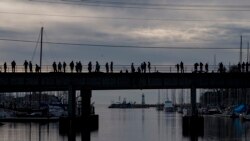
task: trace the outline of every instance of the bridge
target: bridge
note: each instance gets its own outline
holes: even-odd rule
[[[108,90],[151,89],[181,89],[183,88],[191,90],[192,115],[198,114],[194,111],[196,111],[196,88],[250,88],[250,73],[56,73],[53,72],[49,73],[0,73],[0,92],[22,92],[45,91],[68,91],[69,97],[69,106],[68,110],[70,117],[75,117],[75,107],[76,89],[81,91],[82,102],[83,116],[89,116],[91,111],[90,112],[91,94],[92,90]]]

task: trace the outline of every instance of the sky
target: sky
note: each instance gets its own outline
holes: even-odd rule
[[[113,61],[115,65],[128,65],[132,62],[139,64],[144,61],[150,61],[152,65],[172,65],[182,61],[186,64],[192,64],[195,62],[206,62],[210,64],[214,64],[214,57],[216,54],[216,62],[223,62],[226,64],[236,64],[239,60],[239,50],[197,49],[189,49],[183,50],[177,49],[178,47],[217,48],[221,47],[232,48],[240,48],[240,35],[243,35],[243,48],[247,48],[247,43],[249,39],[250,23],[250,4],[249,0],[212,0],[208,1],[192,0],[139,0],[135,1],[131,0],[88,0],[84,1],[78,0],[0,0],[0,39],[28,40],[37,41],[41,27],[44,27],[44,42],[63,42],[81,44],[92,44],[130,46],[165,47],[173,47],[176,49],[146,48],[113,48],[89,46],[84,45],[78,46],[44,44],[43,57],[43,65],[50,65],[54,61],[80,61],[85,65],[90,61],[98,61],[102,64]],[[25,59],[31,60],[35,63],[39,63],[39,48],[35,52],[36,43],[29,43],[6,41],[0,40],[0,64],[14,60],[19,64],[23,64]],[[99,103],[110,103],[111,100],[117,100],[119,96],[127,95],[128,99],[138,99],[140,101],[141,93],[145,93],[150,102],[157,102],[157,90],[138,90],[136,91],[94,91],[94,99]],[[246,60],[247,54],[246,50],[243,51],[243,60]]]

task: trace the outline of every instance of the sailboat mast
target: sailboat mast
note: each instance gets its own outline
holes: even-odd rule
[[[240,58],[239,61],[241,65],[242,63],[242,34],[240,37]]]
[[[158,104],[160,104],[160,90],[158,88]]]
[[[42,69],[42,57],[43,43],[43,32],[44,28],[42,26],[41,29],[41,41],[40,46],[41,44],[40,49],[40,73]]]
[[[249,41],[248,43],[247,46],[248,44],[247,49],[247,62],[249,62]]]

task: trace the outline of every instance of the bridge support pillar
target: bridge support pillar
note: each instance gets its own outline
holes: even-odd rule
[[[191,139],[195,139],[196,140],[199,136],[203,137],[204,133],[204,118],[202,116],[198,116],[198,113],[196,105],[196,88],[192,87],[191,90],[191,115],[183,116],[182,126],[183,128],[183,136],[191,137]]]
[[[192,110],[191,108],[192,114],[192,116],[198,116],[198,114],[196,104],[196,88],[192,87],[191,90],[191,106]]]
[[[76,105],[76,90],[71,87],[69,87],[68,96],[68,117],[73,119],[74,117],[75,119]]]
[[[81,100],[82,98],[81,107],[81,121],[82,127],[92,130],[94,130],[98,129],[99,125],[99,116],[94,114],[94,108],[91,104],[92,90],[87,88],[83,88],[82,90],[81,88]]]
[[[92,108],[91,105],[91,101],[92,93],[91,89],[84,88],[82,89],[81,90],[81,98],[82,100],[81,105],[82,117],[89,117],[91,113]]]

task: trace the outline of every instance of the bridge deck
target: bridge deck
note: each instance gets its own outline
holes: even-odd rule
[[[85,87],[94,90],[107,90],[130,89],[156,89],[179,88],[241,88],[250,88],[250,73],[222,73],[224,74],[216,73],[152,73],[0,73],[0,92],[18,92],[41,91],[61,91],[68,90],[70,86],[75,89],[79,90]]]

